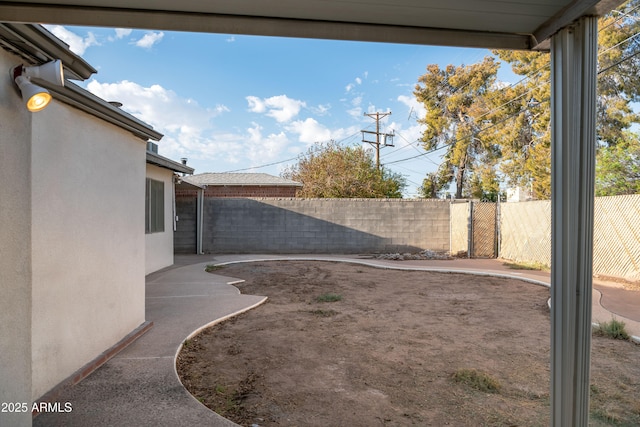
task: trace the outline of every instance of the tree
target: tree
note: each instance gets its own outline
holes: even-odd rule
[[[536,198],[545,199],[550,197],[550,60],[549,55],[544,53],[513,51],[494,51],[498,57],[511,65],[514,72],[525,77],[523,84],[507,88],[491,100],[494,106],[502,106],[492,119],[495,123],[504,118],[511,118],[495,129],[502,141],[500,170],[511,184],[531,188]],[[635,123],[640,122],[640,117],[633,111],[631,103],[640,100],[640,83],[636,77],[640,72],[640,39],[634,36],[640,32],[640,22],[628,13],[640,6],[640,0],[632,0],[600,19],[598,67],[597,132],[599,150],[629,143],[627,130]]]
[[[519,84],[495,91],[489,102],[492,108],[491,122],[498,124],[490,130],[500,147],[501,156],[498,168],[510,186],[527,188],[532,190],[535,199],[550,199],[550,178],[551,174],[550,151],[550,59],[547,53],[512,51],[497,51],[498,57],[511,64],[514,72],[527,77]]]
[[[309,149],[305,155],[294,165],[286,169],[281,175],[286,178],[300,182],[304,185],[298,193],[298,197],[319,198],[402,198],[402,191],[406,186],[404,178],[399,174],[393,173],[384,169],[378,170],[368,151],[361,147],[342,147],[333,141],[328,143],[318,143]]]
[[[624,142],[608,147],[602,147],[597,155],[596,172],[596,196],[607,196],[633,194],[640,194],[640,141],[638,135],[634,135],[626,137]]]
[[[456,198],[462,198],[467,178],[473,175],[475,167],[479,164],[492,164],[499,154],[492,140],[480,134],[483,118],[488,110],[487,95],[492,90],[499,64],[491,57],[486,57],[481,63],[457,67],[450,65],[443,69],[435,64],[428,65],[426,74],[420,77],[414,93],[418,101],[424,103],[427,112],[425,117],[417,120],[427,126],[421,138],[425,150],[430,151],[446,147],[447,151],[444,157],[444,161],[436,175],[428,177],[429,181],[423,188],[433,195],[454,180],[456,185]]]

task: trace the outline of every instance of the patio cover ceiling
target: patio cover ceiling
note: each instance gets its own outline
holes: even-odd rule
[[[0,21],[139,28],[202,32],[366,41],[508,49],[549,49],[549,36],[582,16],[603,14],[621,4],[622,0],[340,0],[184,0],[178,2],[171,0],[26,0],[0,3]]]

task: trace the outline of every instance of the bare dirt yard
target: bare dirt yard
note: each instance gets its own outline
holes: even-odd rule
[[[549,422],[549,340],[550,314],[547,305],[549,289],[516,280],[457,274],[388,270],[343,263],[295,261],[228,265],[214,273],[247,280],[238,286],[242,293],[269,296],[267,303],[237,317],[207,329],[185,343],[176,363],[182,382],[194,396],[213,410],[243,426],[547,426]],[[591,425],[640,426],[640,347],[630,342],[593,336],[592,353],[591,398]]]

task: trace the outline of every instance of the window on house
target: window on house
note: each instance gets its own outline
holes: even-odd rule
[[[164,182],[146,178],[145,213],[145,233],[149,233],[164,232]]]

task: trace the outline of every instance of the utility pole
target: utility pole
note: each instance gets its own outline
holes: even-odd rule
[[[365,142],[374,145],[376,149],[376,165],[378,170],[380,170],[380,150],[381,144],[384,146],[393,146],[393,141],[394,133],[389,134],[387,133],[380,133],[380,120],[385,117],[391,115],[391,112],[382,113],[378,112],[374,113],[364,113],[364,115],[373,118],[376,122],[376,132],[361,130],[363,137],[362,142]],[[375,135],[375,141],[370,141],[365,138],[365,134],[371,134]],[[381,143],[381,136],[385,137],[384,138],[384,144]],[[391,141],[389,144],[387,141],[388,137]]]

